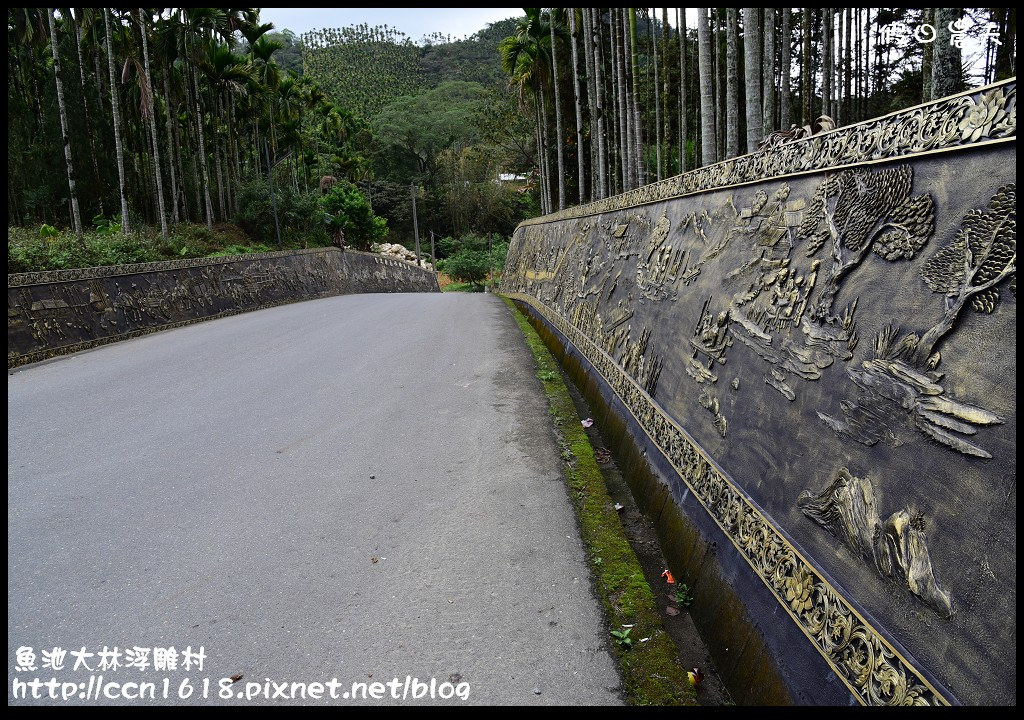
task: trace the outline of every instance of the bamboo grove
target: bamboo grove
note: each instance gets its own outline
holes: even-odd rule
[[[538,151],[540,205],[543,213],[608,196],[700,166],[757,150],[761,140],[774,131],[806,126],[812,130],[823,115],[842,126],[1014,74],[1016,9],[748,8],[525,8],[515,33],[500,43],[503,68],[519,95],[521,111],[532,118]],[[983,47],[983,69],[971,76],[965,46]],[[934,27],[933,37],[899,35],[892,28],[919,28]]]
[[[279,67],[273,57],[283,45],[267,35],[274,26],[260,22],[258,9],[182,8],[8,8],[8,215],[13,223],[51,222],[72,226],[79,237],[91,218],[116,218],[126,234],[137,222],[160,227],[165,237],[169,222],[215,223],[229,220],[238,205],[238,190],[246,178],[267,178],[269,167],[276,182],[310,190],[325,173],[358,180],[366,162],[354,151],[353,141],[365,126],[349,112],[331,101],[315,83]]]

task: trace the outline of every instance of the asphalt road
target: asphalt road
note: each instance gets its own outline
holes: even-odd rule
[[[303,684],[337,680],[333,705],[395,703],[391,696],[417,691],[407,677],[468,696],[469,704],[601,704],[621,702],[620,684],[565,486],[547,408],[530,354],[505,304],[489,294],[348,295],[289,305],[159,333],[13,371],[8,379],[8,703],[44,702],[12,695],[18,683],[57,678],[58,703],[93,704],[101,686],[110,704],[282,703]],[[176,648],[177,668],[137,667],[100,668],[104,646],[126,663],[129,648]],[[155,682],[155,700],[124,701],[139,681]],[[44,665],[43,649],[68,651],[60,671]],[[184,669],[182,650],[206,653],[202,668]],[[365,683],[365,699],[341,696],[355,682]],[[96,655],[74,670],[81,648]]]

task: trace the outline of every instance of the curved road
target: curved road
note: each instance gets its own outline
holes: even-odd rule
[[[155,681],[158,704],[168,678],[170,702],[199,704],[203,678],[210,678],[209,703],[219,703],[219,679],[243,674],[227,693],[258,692],[249,702],[282,703],[272,683],[339,681],[338,696],[355,682],[384,683],[385,698],[321,700],[335,704],[394,703],[408,677],[469,685],[469,703],[619,704],[620,684],[564,482],[557,448],[533,361],[507,308],[495,296],[454,294],[344,296],[300,303],[171,330],[13,371],[8,380],[8,703],[43,702],[12,696],[13,687],[34,679],[81,683]],[[132,648],[204,648],[204,668],[152,669],[98,669],[102,648]],[[60,671],[43,666],[42,651],[57,648],[98,653],[77,670],[69,652]],[[197,690],[187,701],[175,697],[185,677]]]

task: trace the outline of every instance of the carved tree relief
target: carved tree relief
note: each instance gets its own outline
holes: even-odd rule
[[[952,329],[961,310],[969,303],[974,311],[991,314],[1000,300],[998,285],[1010,276],[1015,276],[1016,242],[1015,218],[1016,198],[1015,182],[1000,188],[990,201],[986,212],[974,208],[964,216],[961,229],[952,242],[941,249],[926,262],[922,270],[922,277],[932,290],[946,294],[945,316],[922,336],[910,358],[912,363],[922,366],[932,355],[935,347]]]
[[[817,303],[811,311],[811,316],[819,320],[829,320],[842,279],[872,251],[887,260],[912,259],[925,243],[933,230],[934,216],[932,200],[929,194],[911,195],[913,171],[909,164],[874,172],[869,168],[846,170],[823,181],[816,191],[800,229],[800,235],[808,239],[807,254],[813,257],[826,242],[831,248],[832,263]]]
[[[870,445],[885,437],[893,444],[900,444],[897,432],[903,418],[908,418],[917,429],[938,442],[966,455],[989,458],[991,454],[966,438],[977,434],[977,427],[1003,423],[1003,419],[988,410],[946,396],[941,381],[944,375],[937,371],[941,356],[934,348],[952,330],[961,311],[968,303],[977,312],[993,313],[999,299],[999,284],[1015,275],[1016,247],[1015,222],[1015,183],[999,188],[985,211],[973,209],[965,215],[960,230],[951,243],[942,248],[927,261],[921,271],[923,278],[932,290],[946,293],[944,316],[921,336],[910,332],[897,341],[900,331],[894,326],[886,327],[875,337],[873,359],[864,362],[862,370],[852,368],[847,371],[862,391],[856,401],[844,401],[841,405],[845,418],[839,419],[818,412],[819,417],[839,434]]]

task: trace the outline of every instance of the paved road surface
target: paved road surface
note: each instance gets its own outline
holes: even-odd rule
[[[171,699],[185,677],[198,689],[188,703],[197,703],[206,677],[214,703],[220,678],[244,674],[229,692],[257,691],[246,683],[340,681],[339,695],[354,682],[383,682],[411,677],[469,683],[469,703],[618,703],[620,684],[590,584],[588,566],[559,469],[558,452],[530,354],[504,304],[490,295],[349,295],[290,305],[160,333],[14,371],[8,380],[8,702],[16,680],[111,681],[155,680],[158,700],[168,677]],[[94,671],[75,670],[69,653],[60,672],[42,667],[42,649],[102,651],[103,647],[204,647],[204,669],[98,671],[99,655],[85,661]],[[16,671],[20,647],[34,648],[36,671]]]

